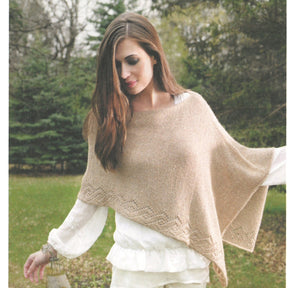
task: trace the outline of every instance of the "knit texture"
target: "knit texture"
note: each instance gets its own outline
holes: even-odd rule
[[[268,187],[261,186],[268,174],[272,162],[273,148],[248,148],[235,141],[219,123],[206,101],[198,93],[190,92],[190,97],[181,103],[164,109],[135,112],[128,128],[127,140],[117,168],[114,172],[105,172],[94,153],[96,133],[96,120],[91,118],[88,141],[89,148],[87,169],[83,178],[78,198],[87,203],[110,207],[125,217],[184,243],[213,262],[213,267],[223,286],[228,286],[228,281],[224,256],[223,241],[252,252],[254,248],[262,217]]]

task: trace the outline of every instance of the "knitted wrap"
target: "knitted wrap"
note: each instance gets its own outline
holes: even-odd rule
[[[206,101],[198,93],[190,92],[190,97],[181,103],[164,109],[135,112],[128,128],[127,140],[116,170],[112,172],[105,172],[94,153],[96,133],[96,120],[91,118],[88,142],[89,148],[87,169],[84,175],[78,198],[87,203],[110,207],[125,217],[184,243],[213,262],[213,267],[223,286],[228,286],[228,281],[224,256],[223,241],[252,252],[254,248],[263,213],[268,187],[261,186],[268,174],[272,162],[273,148],[248,148],[235,141],[219,123]]]

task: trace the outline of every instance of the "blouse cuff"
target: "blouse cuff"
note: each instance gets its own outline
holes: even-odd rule
[[[263,183],[263,186],[278,185],[286,184],[286,146],[278,148],[274,148],[274,154],[272,164],[269,173],[267,177]]]

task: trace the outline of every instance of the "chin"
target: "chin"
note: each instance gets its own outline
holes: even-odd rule
[[[136,87],[138,86],[130,88],[125,87],[125,89],[123,89],[123,92],[128,95],[132,96],[136,96],[140,94],[146,90],[147,86],[145,87],[138,87],[140,86]]]
[[[133,89],[127,89],[128,94],[135,96],[136,96],[143,92],[145,90],[143,89],[135,89],[131,88]]]

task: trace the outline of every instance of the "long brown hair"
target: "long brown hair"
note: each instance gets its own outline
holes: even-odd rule
[[[119,155],[122,151],[127,137],[127,124],[133,113],[129,97],[125,95],[120,82],[115,63],[115,53],[116,47],[120,40],[127,38],[134,38],[149,56],[154,56],[157,62],[154,66],[153,76],[162,91],[167,92],[172,96],[182,93],[185,90],[177,84],[170,70],[158,35],[152,24],[143,16],[130,12],[126,12],[114,19],[108,27],[99,48],[98,57],[96,87],[92,97],[92,109],[88,115],[84,124],[83,131],[84,137],[88,139],[88,133],[89,119],[92,113],[96,116],[97,122],[97,134],[95,148],[95,152],[102,165],[105,170],[112,170],[116,168]]]

